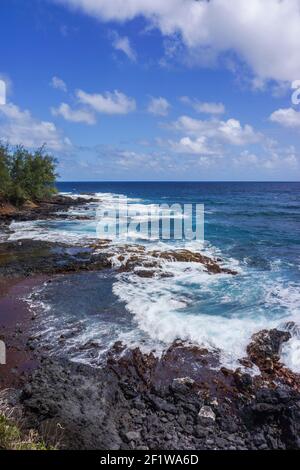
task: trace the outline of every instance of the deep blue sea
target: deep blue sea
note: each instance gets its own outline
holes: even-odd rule
[[[110,207],[114,204],[116,194],[128,198],[130,203],[140,208],[149,204],[202,203],[205,208],[205,254],[223,259],[225,265],[237,270],[239,275],[208,275],[195,263],[174,263],[166,268],[172,271],[173,278],[140,278],[133,273],[117,274],[112,271],[107,272],[71,275],[44,288],[39,293],[39,307],[48,312],[44,324],[46,339],[54,343],[58,331],[73,329],[74,334],[68,345],[68,353],[76,355],[77,344],[95,340],[99,342],[99,355],[89,352],[78,359],[96,363],[104,349],[118,338],[129,344],[136,344],[159,351],[176,338],[181,338],[220,351],[223,364],[231,364],[244,355],[246,346],[252,334],[262,328],[280,327],[291,328],[290,321],[295,322],[292,340],[283,348],[282,359],[295,370],[300,371],[300,339],[297,324],[300,320],[300,183],[252,183],[225,182],[221,183],[181,182],[127,182],[95,183],[61,182],[56,185],[61,193],[84,194],[96,193],[100,204]],[[63,220],[13,224],[15,238],[30,236],[34,238],[84,241],[96,236],[95,214],[98,204],[90,204],[84,210],[87,220]],[[189,244],[188,248],[196,251],[200,250],[196,242]],[[160,243],[160,249],[169,249],[171,244]]]

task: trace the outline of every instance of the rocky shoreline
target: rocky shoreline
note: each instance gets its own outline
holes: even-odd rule
[[[20,372],[17,365],[8,372],[19,379],[11,382],[2,380],[1,403],[21,414],[26,427],[36,429],[48,445],[64,449],[142,449],[147,450],[192,449],[300,449],[300,377],[280,363],[280,352],[282,345],[291,338],[288,330],[296,326],[289,324],[286,331],[264,330],[254,335],[247,349],[247,356],[240,359],[241,367],[233,371],[220,366],[217,351],[213,353],[198,346],[177,340],[159,357],[142,353],[140,349],[128,350],[119,342],[108,352],[104,367],[97,368],[54,357],[49,358],[46,352],[30,340],[30,313],[13,303],[11,325],[1,328],[1,335],[9,345],[8,354],[18,347],[33,366]],[[119,267],[113,265],[108,243],[103,242],[85,247],[77,247],[67,244],[23,240],[14,242],[6,241],[0,244],[0,276],[3,285],[1,305],[13,287],[23,279],[29,279],[33,284],[50,280],[57,274],[112,268],[132,271],[144,277],[169,275],[161,267],[162,253],[153,252],[147,258],[148,265],[145,266],[145,254],[142,248],[126,246],[117,256],[131,253],[126,264]],[[40,207],[28,208],[18,214],[2,216],[2,224],[8,234],[10,220],[33,220],[43,218],[55,218],[55,213],[75,205],[85,204],[88,200],[59,197],[55,202],[46,202]],[[169,261],[198,262],[212,275],[217,273],[236,274],[222,265],[221,260],[213,260],[181,249],[181,252],[164,252],[163,256]],[[18,311],[22,318],[17,318]]]
[[[216,367],[217,359],[206,350],[178,341],[171,345],[160,359],[152,355],[142,354],[139,349],[127,350],[119,343],[109,352],[106,365],[100,369],[62,359],[50,358],[40,353],[40,364],[19,390],[10,391],[5,398],[8,406],[18,406],[28,427],[36,429],[49,445],[58,445],[62,449],[86,449],[115,450],[120,449],[163,450],[226,449],[233,450],[300,449],[299,435],[300,429],[299,378],[277,363],[278,350],[273,346],[287,339],[282,332],[272,330],[264,333],[264,346],[254,337],[252,345],[256,352],[255,360],[260,361],[265,354],[265,364],[274,361],[285,374],[278,374],[276,369],[271,373],[261,369],[261,373],[255,377],[238,369],[234,371]],[[274,355],[269,355],[271,349]]]

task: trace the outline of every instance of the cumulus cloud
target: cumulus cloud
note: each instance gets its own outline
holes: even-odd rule
[[[34,118],[28,110],[22,110],[12,102],[8,104],[0,107],[0,119],[1,123],[0,132],[0,138],[8,141],[10,144],[15,145],[21,144],[28,148],[37,147],[46,144],[49,149],[57,151],[62,150],[71,145],[69,139],[63,137],[62,135],[56,127],[54,123],[46,121],[40,121]]]
[[[295,148],[292,146],[285,148],[281,148],[276,141],[273,145],[268,145],[261,149],[261,151],[259,155],[251,152],[247,150],[242,151],[240,155],[234,157],[233,162],[236,166],[252,168],[269,170],[270,171],[278,169],[285,167],[289,167],[291,169],[296,169],[299,165],[299,155],[297,155]]]
[[[203,53],[215,56],[234,51],[237,56],[250,67],[255,75],[263,79],[285,80],[290,81],[297,79],[300,75],[300,59],[299,48],[300,26],[300,9],[299,0],[215,0],[205,1],[183,0],[121,0],[52,0],[80,10],[102,21],[115,21],[124,22],[141,15],[145,17],[151,26],[159,28],[163,35],[167,37],[179,33],[183,43],[193,54],[201,57]]]
[[[259,165],[260,160],[256,154],[252,153],[247,150],[244,150],[239,156],[235,157],[233,161],[235,165],[255,166]]]
[[[54,89],[58,89],[64,92],[67,92],[67,86],[65,82],[60,78],[56,76],[55,76],[53,77],[52,78],[50,84]]]
[[[167,174],[171,171],[178,171],[178,164],[174,161],[174,157],[169,154],[162,151],[151,151],[147,152],[135,150],[134,151],[126,148],[119,148],[109,145],[98,145],[92,148],[90,147],[80,151],[82,164],[86,165],[88,178],[91,172],[95,174],[99,173],[102,178],[104,174],[109,178],[122,178],[126,172],[132,176],[134,170],[135,177],[145,178],[146,173],[156,174],[159,178],[162,173]]]
[[[187,154],[208,155],[219,155],[219,150],[215,147],[209,145],[206,137],[202,136],[195,139],[191,139],[190,137],[185,137],[181,138],[178,142],[170,141],[168,142],[173,150],[179,153]]]
[[[162,116],[166,116],[168,113],[170,106],[169,102],[164,98],[162,97],[152,97],[150,100],[149,104],[147,109],[149,113],[156,115]]]
[[[225,112],[225,107],[223,103],[207,102],[200,102],[199,100],[188,98],[190,97],[184,96],[180,98],[181,102],[190,106],[197,112],[207,114],[217,115],[226,113]]]
[[[289,167],[292,169],[296,169],[299,165],[299,155],[296,150],[294,146],[292,145],[288,147],[281,147],[276,141],[271,143],[265,147],[265,157],[262,162],[261,167],[271,170],[278,168],[282,168]]]
[[[292,108],[283,108],[277,110],[271,114],[270,119],[273,122],[275,122],[283,126],[293,128],[299,128],[300,130],[300,112]]]
[[[252,126],[247,124],[243,126],[241,124],[237,119],[228,119],[227,121],[217,120],[202,120],[194,119],[188,116],[181,116],[179,119],[171,124],[171,128],[195,137],[205,136],[207,138],[211,138],[233,145],[241,146],[258,142],[262,138],[261,134],[255,131]]]
[[[161,169],[163,157],[160,155],[153,154],[139,153],[134,151],[126,150],[116,152],[115,157],[115,163],[123,169],[126,170],[130,170],[140,168],[146,168],[158,171]]]
[[[91,111],[86,109],[72,109],[69,105],[65,103],[61,103],[61,105],[57,108],[51,108],[51,111],[54,116],[62,116],[65,120],[77,123],[84,123],[90,125],[95,124],[96,122],[95,114]]]
[[[76,94],[78,99],[81,103],[89,106],[97,112],[107,114],[128,114],[136,109],[136,103],[134,99],[127,96],[121,92],[117,90],[113,92],[106,92],[103,94],[90,94],[82,90],[77,90]]]
[[[136,52],[135,51],[131,45],[130,42],[129,38],[126,36],[119,36],[119,34],[115,31],[113,31],[111,35],[112,39],[112,44],[115,50],[122,51],[131,61],[135,62],[137,58]]]

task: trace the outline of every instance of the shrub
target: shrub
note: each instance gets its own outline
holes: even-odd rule
[[[55,182],[57,175],[55,170],[56,166],[56,160],[50,155],[45,152],[45,148],[42,147],[33,152],[26,150],[23,146],[19,146],[12,150],[6,145],[0,144],[0,197],[6,199],[16,205],[21,205],[27,200],[38,201],[51,196],[56,192],[55,186]]]

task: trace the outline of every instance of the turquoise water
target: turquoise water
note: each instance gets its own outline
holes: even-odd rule
[[[205,206],[205,251],[208,255],[221,257],[226,265],[239,271],[237,276],[223,275],[209,275],[193,264],[174,263],[167,267],[173,274],[172,278],[142,279],[133,273],[124,275],[110,274],[105,282],[94,274],[88,275],[89,290],[82,274],[79,289],[72,275],[67,281],[65,289],[73,290],[73,295],[68,297],[68,308],[58,295],[59,285],[44,290],[45,302],[54,315],[54,331],[61,326],[55,324],[55,319],[70,311],[80,296],[80,313],[75,314],[88,324],[88,335],[85,329],[85,340],[94,336],[106,344],[120,338],[131,344],[140,343],[159,350],[178,337],[220,350],[223,362],[231,363],[244,354],[246,345],[253,333],[264,327],[277,327],[286,328],[287,321],[299,322],[300,310],[300,183],[58,183],[58,189],[63,193],[83,194],[96,193],[102,204],[109,208],[113,205],[115,195],[128,196],[129,202],[140,208],[148,204],[201,203]],[[97,202],[88,206],[84,212],[90,220],[41,221],[34,225],[15,225],[16,236],[29,236],[46,239],[67,238],[83,241],[96,236],[95,212],[98,206]],[[300,370],[300,354],[299,339],[296,334],[283,351],[283,360],[296,370]],[[111,324],[107,327],[107,308],[114,304],[114,312],[110,315]],[[188,248],[197,251],[201,248],[194,241]],[[103,283],[113,299],[103,292]],[[91,305],[97,312],[96,316],[90,313]],[[67,315],[71,323],[76,319]],[[164,244],[159,244],[160,249],[164,249]]]

